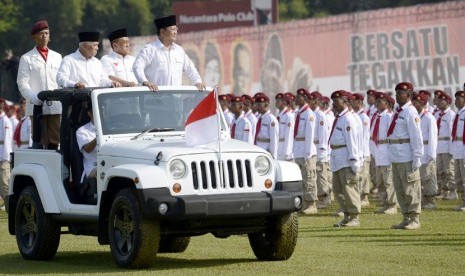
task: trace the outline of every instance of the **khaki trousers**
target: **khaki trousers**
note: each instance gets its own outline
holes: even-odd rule
[[[372,187],[374,188],[378,188],[378,183],[375,181],[377,181],[376,168],[375,160],[373,156],[370,156],[370,164],[369,169],[370,179],[372,183]]]
[[[441,190],[448,190],[450,185],[454,185],[454,166],[453,162],[452,155],[451,155],[447,153],[440,153],[442,154],[437,154],[436,163],[437,161],[437,179],[438,189]]]
[[[0,197],[4,199],[8,195],[9,191],[10,170],[10,162],[8,161],[2,161],[4,162],[0,162],[0,171],[1,175],[0,180]]]
[[[436,171],[436,162],[433,160],[426,164],[422,164],[420,168],[420,175],[422,191],[422,195],[425,196],[434,196],[437,194],[438,190],[437,178]]]
[[[352,171],[350,167],[345,167],[333,173],[333,191],[338,202],[340,206],[344,213],[359,214],[361,211],[361,206],[360,195],[358,186],[359,180],[359,176]]]
[[[399,163],[392,163],[393,180],[394,186],[396,193],[398,202],[400,206],[401,210],[404,215],[411,213],[415,213],[417,214],[421,213],[421,188],[420,175],[419,170],[413,171],[412,168],[412,163],[410,160],[409,162]]]
[[[364,161],[363,165],[359,174],[360,178],[359,189],[361,195],[366,195],[370,193],[370,182],[369,178],[370,166],[370,157],[365,157],[365,161]]]
[[[300,158],[296,158],[295,161],[299,167],[301,171],[302,177],[302,181],[304,194],[304,198],[305,202],[310,203],[314,203],[317,199],[316,173],[316,157],[314,156],[308,159]]]
[[[392,166],[390,165],[388,166],[377,166],[376,169],[376,181],[379,185],[384,187],[386,192],[386,197],[384,200],[385,204],[390,206],[398,204],[397,203],[397,198],[393,182]]]
[[[61,115],[57,114],[54,114],[50,115],[43,115],[43,120],[42,118],[43,124],[41,138],[42,143],[45,149],[47,149],[49,145],[53,146],[57,146],[60,142],[60,131]]]
[[[456,159],[454,160],[455,178],[455,183],[456,187],[458,190],[462,189],[462,192],[465,186],[465,160],[463,159]],[[465,203],[465,192],[463,192],[462,193],[461,195],[462,201],[464,201]]]
[[[325,196],[330,194],[331,190],[331,183],[330,185],[328,174],[329,176],[328,170],[330,173],[329,168],[329,163],[327,162],[317,162],[316,165],[316,175],[317,191],[317,195],[320,196]]]

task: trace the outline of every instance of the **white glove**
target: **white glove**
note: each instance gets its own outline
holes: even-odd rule
[[[350,166],[352,171],[356,174],[360,171],[361,167],[357,161],[350,161]]]
[[[414,158],[412,162],[412,170],[414,171],[418,170],[421,166],[421,163],[420,158]]]

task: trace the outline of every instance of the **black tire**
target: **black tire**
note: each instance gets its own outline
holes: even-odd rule
[[[180,253],[184,252],[187,248],[190,242],[190,237],[164,237],[162,238],[161,238],[159,246],[158,253]]]
[[[248,234],[249,242],[256,257],[260,260],[273,261],[289,259],[293,253],[296,245],[298,233],[298,217],[296,212],[275,218],[270,227],[264,231]]]
[[[157,221],[142,218],[139,205],[134,195],[130,189],[122,189],[115,197],[111,208],[109,220],[109,238],[111,251],[117,265],[124,268],[144,268],[148,267],[154,262],[159,245],[160,237],[160,227]]]
[[[36,188],[32,186],[29,186],[23,189],[19,197],[15,215],[15,234],[18,247],[23,259],[28,260],[52,260],[56,254],[60,241],[60,233],[61,229],[59,223],[53,220],[50,215],[45,213],[43,206]]]

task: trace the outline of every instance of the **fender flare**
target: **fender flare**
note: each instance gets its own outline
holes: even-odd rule
[[[302,181],[302,175],[300,170],[297,164],[293,162],[277,160],[275,161],[276,171],[275,182],[287,182],[298,181]]]
[[[143,164],[126,164],[124,165],[116,166],[111,168],[105,172],[104,186],[103,190],[107,190],[110,182],[112,178],[117,177],[125,178],[133,180],[136,188],[139,189],[157,188],[162,187],[168,187],[168,181],[166,178],[166,174],[159,166]],[[135,181],[137,177],[138,181]]]
[[[39,185],[39,183],[51,183],[51,180],[46,170],[42,165],[36,164],[21,164],[13,169],[11,174],[10,181],[10,195],[12,195],[14,190],[15,178],[18,176],[24,176],[31,177],[33,180],[36,188],[38,192],[45,212],[50,213],[59,214],[60,212],[56,198],[51,185]]]

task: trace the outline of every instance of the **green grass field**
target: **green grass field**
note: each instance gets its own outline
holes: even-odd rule
[[[333,228],[332,224],[340,220],[330,215],[336,208],[335,202],[330,209],[322,211],[317,216],[307,217],[299,216],[299,237],[295,252],[289,260],[278,262],[261,262],[256,260],[250,248],[246,236],[236,236],[225,239],[217,239],[210,235],[193,238],[186,252],[179,254],[158,254],[156,264],[149,269],[132,271],[122,270],[115,265],[108,247],[99,245],[96,238],[67,235],[63,235],[57,255],[53,261],[47,262],[24,261],[19,254],[14,236],[10,236],[7,231],[7,214],[0,210],[0,274],[81,274],[101,274],[122,275],[129,272],[133,275],[151,273],[186,275],[354,275],[465,275],[463,264],[465,256],[465,213],[450,211],[458,202],[441,202],[437,211],[424,211],[421,217],[422,228],[417,231],[391,230],[390,225],[400,222],[402,215],[377,215],[372,212],[378,208],[373,205],[364,209],[361,218],[361,227],[355,229]]]

